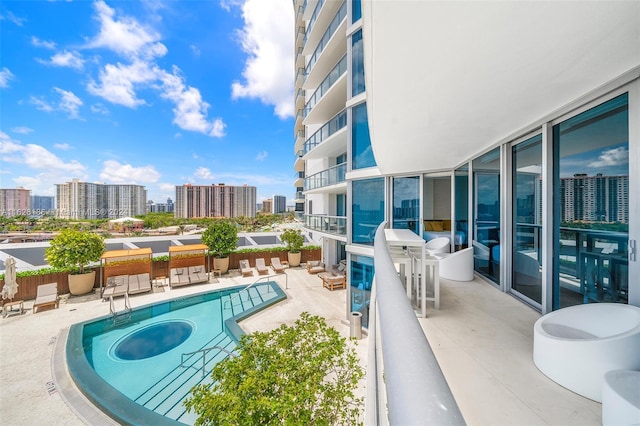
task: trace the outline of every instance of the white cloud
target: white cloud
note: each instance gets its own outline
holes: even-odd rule
[[[245,83],[236,81],[232,85],[232,95],[233,99],[242,98],[256,98],[265,104],[274,105],[276,115],[282,119],[293,116],[294,111],[293,98],[294,52],[293,45],[294,41],[291,32],[294,20],[294,10],[289,0],[247,0],[242,7],[242,12],[245,23],[244,27],[239,33],[243,50],[249,55],[242,74]]]
[[[49,61],[38,59],[36,60],[43,64],[52,66],[74,68],[72,69],[81,70],[84,66],[84,61],[79,53],[75,51],[65,51],[54,54]]]
[[[623,165],[628,163],[629,153],[627,147],[619,147],[617,148],[611,149],[603,151],[599,156],[598,160],[594,161],[589,164],[589,167],[600,168],[600,167],[615,166]]]
[[[143,57],[147,58],[160,57],[164,56],[167,51],[166,47],[158,42],[160,35],[154,30],[144,26],[135,19],[131,17],[120,17],[116,20],[116,12],[103,1],[99,0],[94,3],[94,8],[97,14],[94,18],[100,23],[100,31],[98,35],[86,45],[93,48],[99,47],[106,48],[116,52],[128,58]]]
[[[194,56],[200,56],[201,52],[199,48],[195,45],[191,44],[189,47]]]
[[[260,152],[259,152],[256,158],[257,161],[262,161],[267,158],[268,154],[269,153],[265,150],[264,150]]]
[[[32,36],[31,41],[32,45],[36,47],[40,47],[52,50],[56,48],[56,43],[52,41],[50,41],[40,40],[38,37]]]
[[[14,128],[11,130],[15,133],[22,134],[28,134],[33,132],[34,130],[28,127],[24,126],[19,126]]]
[[[13,79],[15,77],[14,76],[8,68],[4,67],[0,70],[0,88],[5,88],[9,87],[9,81]]]
[[[17,26],[22,27],[27,20],[23,18],[20,18],[13,14],[11,11],[7,11],[4,15],[0,15],[0,20],[6,20],[13,23]]]
[[[3,170],[9,169],[11,165],[16,165],[21,175],[10,178],[15,184],[32,190],[35,195],[54,195],[54,188],[53,183],[69,181],[73,177],[84,179],[88,178],[85,167],[76,160],[65,161],[41,146],[34,144],[23,145],[18,141],[13,140],[4,133],[0,132],[0,160],[3,164]],[[12,175],[14,173],[6,173]]]
[[[101,180],[109,183],[118,184],[137,184],[157,182],[160,177],[160,173],[157,172],[153,166],[149,166],[135,167],[129,164],[122,164],[114,160],[108,160],[103,162],[103,168],[99,176]]]
[[[173,193],[172,197],[175,197],[175,184],[166,183],[162,183],[158,185],[158,186],[160,190],[166,193]]]
[[[55,108],[45,100],[41,98],[38,98],[34,96],[31,96],[30,101],[32,104],[36,106],[36,109],[41,110],[47,112],[52,112]]]
[[[214,178],[213,174],[212,174],[208,168],[202,167],[198,167],[194,173],[194,176],[199,179],[204,180],[213,180]]]
[[[90,106],[90,110],[94,113],[104,115],[108,115],[109,111],[104,105],[100,103],[97,103]]]
[[[67,143],[57,143],[59,144],[54,144],[54,147],[57,149],[65,151],[71,149],[71,146]]]
[[[165,71],[161,72],[159,76],[162,83],[160,96],[171,101],[176,105],[173,110],[174,114],[174,123],[184,130],[196,131],[214,137],[223,137],[225,134],[224,130],[226,126],[220,117],[209,122],[206,117],[209,106],[202,98],[198,89],[188,86],[186,86],[178,68],[174,66],[173,75]]]
[[[79,118],[79,108],[84,104],[73,92],[54,87],[54,91],[56,91],[61,97],[58,107],[61,110],[67,113],[69,118]]]
[[[103,98],[112,103],[132,108],[145,104],[144,100],[138,99],[135,90],[134,85],[139,84],[147,84],[153,82],[157,78],[155,72],[148,63],[137,60],[129,65],[124,65],[119,63],[115,65],[107,64],[104,69],[100,71],[99,78],[99,84],[92,80],[88,83],[87,88],[88,92],[92,94]]]

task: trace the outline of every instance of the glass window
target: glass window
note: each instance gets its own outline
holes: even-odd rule
[[[352,67],[351,71],[352,79],[352,97],[357,95],[365,91],[364,70],[363,50],[362,31],[361,29],[352,35]]]
[[[359,244],[373,245],[375,233],[377,228],[384,219],[384,199],[385,195],[384,186],[384,178],[373,178],[375,179],[355,180],[352,183],[352,243]]]
[[[469,201],[468,203],[469,189],[469,170],[467,165],[458,168],[455,172],[455,209],[454,218],[455,222],[456,238],[459,234],[461,244],[459,246],[456,242],[455,251],[468,247],[468,234],[469,230],[468,221]]]
[[[409,229],[421,236],[420,211],[420,177],[416,176],[412,177],[393,178],[393,228],[400,229]]]
[[[538,135],[514,146],[512,150],[513,156],[512,168],[513,180],[513,248],[511,289],[540,305],[542,304],[542,274],[541,270],[542,234],[542,136]]]
[[[500,261],[501,257],[500,248],[500,150],[497,148],[480,157],[473,160],[474,190],[474,198],[475,202],[474,209],[475,220],[474,233],[474,269],[478,272],[495,282],[499,282]]]
[[[351,4],[352,6],[352,23],[356,22],[362,17],[361,0],[352,0]]]
[[[577,304],[595,302],[613,302],[628,303],[628,251],[629,195],[629,134],[628,95],[624,94],[561,123],[553,127],[554,171],[554,273],[554,309]]]
[[[366,103],[362,103],[352,108],[352,169],[358,169],[372,167],[376,166],[376,164],[372,150],[367,117]]]
[[[362,313],[362,327],[368,327],[368,320],[370,297],[374,273],[374,262],[373,258],[351,254],[350,280],[351,286],[351,299],[350,304],[351,312],[358,312]]]

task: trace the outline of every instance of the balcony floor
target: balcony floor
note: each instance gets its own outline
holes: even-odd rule
[[[419,320],[467,424],[478,425],[601,425],[601,404],[578,395],[558,385],[539,371],[533,362],[533,325],[541,314],[515,298],[498,290],[478,277],[473,282],[460,282],[441,280],[441,295],[440,311],[428,306],[427,317]]]

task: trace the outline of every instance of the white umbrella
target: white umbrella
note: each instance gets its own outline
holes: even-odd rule
[[[16,279],[16,262],[14,258],[8,257],[5,262],[5,276],[4,280],[5,282],[1,292],[2,296],[2,299],[13,299],[18,290],[18,285]]]

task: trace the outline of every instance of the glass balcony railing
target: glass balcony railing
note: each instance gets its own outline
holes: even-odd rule
[[[312,175],[305,179],[304,186],[304,190],[306,191],[340,183],[345,181],[346,163],[342,163]]]
[[[342,75],[346,72],[347,68],[347,58],[346,53],[336,65],[330,72],[313,94],[310,98],[305,106],[305,117],[310,111],[320,100],[329,90]]]
[[[316,6],[307,26],[307,31],[304,38],[304,44],[306,44],[307,40],[308,34],[310,34],[313,27],[316,21],[320,11],[324,3],[324,0],[319,0]]]
[[[305,154],[306,154],[321,143],[339,130],[346,127],[347,123],[347,113],[345,109],[332,118],[305,141],[303,148]]]
[[[308,229],[326,233],[344,236],[346,235],[346,228],[347,218],[343,216],[313,215],[305,215],[305,227]]]
[[[342,22],[346,17],[347,11],[347,7],[346,2],[344,2],[334,17],[328,28],[327,28],[314,52],[310,58],[305,70],[305,80],[308,75],[322,53],[324,49]],[[307,30],[307,34],[309,34],[311,30]],[[305,44],[306,42],[306,35],[305,37]]]

